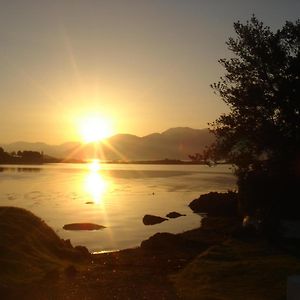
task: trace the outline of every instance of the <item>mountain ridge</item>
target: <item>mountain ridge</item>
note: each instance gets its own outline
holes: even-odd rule
[[[96,143],[83,144],[79,142],[67,142],[56,145],[51,145],[41,142],[33,142],[35,143],[21,141],[8,144],[0,144],[3,149],[8,152],[29,150],[42,152],[47,155],[63,159],[67,157],[75,159],[85,159],[93,157],[97,157],[108,160],[152,160],[169,158],[170,159],[188,159],[188,155],[200,152],[214,141],[214,136],[207,128],[199,129],[195,129],[187,127],[170,128],[160,133],[153,133],[143,136],[138,136],[130,134],[117,134],[110,137],[103,141]]]

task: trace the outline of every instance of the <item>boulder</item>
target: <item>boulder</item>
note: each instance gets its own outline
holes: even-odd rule
[[[175,246],[177,247],[180,243],[181,245],[181,240],[177,235],[169,233],[163,232],[165,233],[157,233],[141,243],[141,248],[146,249],[159,249],[172,248]]]
[[[143,217],[143,221],[144,225],[153,225],[164,222],[165,221],[169,219],[158,216],[150,215],[146,215]]]
[[[166,217],[171,218],[177,218],[183,216],[187,216],[185,214],[181,214],[177,212],[171,212],[167,214]]]
[[[190,240],[184,238],[179,235],[174,234],[165,232],[161,233],[157,233],[141,243],[141,248],[145,250],[158,251],[163,251],[167,253],[170,251],[175,252],[173,251],[190,250],[196,249],[200,245],[194,241]]]
[[[233,216],[237,215],[238,211],[238,205],[237,194],[236,192],[228,191],[227,193],[209,192],[211,193],[201,195],[198,199],[193,200],[188,206],[196,213],[205,213],[211,216]]]

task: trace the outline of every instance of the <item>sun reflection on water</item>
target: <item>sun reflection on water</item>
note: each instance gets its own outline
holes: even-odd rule
[[[101,170],[101,165],[99,161],[100,160],[92,160],[88,165],[89,173],[86,175],[85,180],[85,189],[87,192],[91,197],[93,201],[93,202],[97,204],[102,202],[104,194],[107,192],[109,185],[109,181],[105,178],[102,175],[99,171]]]
[[[96,172],[100,170],[101,169],[101,165],[99,160],[98,159],[94,159],[88,163],[88,169],[92,172]]]

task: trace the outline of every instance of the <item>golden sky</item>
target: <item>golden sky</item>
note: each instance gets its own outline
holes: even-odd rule
[[[79,124],[81,119],[91,115],[97,115],[110,121],[114,133],[129,133],[141,136],[154,132],[161,132],[171,127],[186,126],[197,128],[207,127],[207,123],[215,120],[226,108],[222,101],[215,96],[209,85],[217,81],[222,74],[222,70],[216,61],[220,58],[228,57],[225,42],[229,36],[234,36],[232,23],[237,20],[246,21],[253,14],[275,29],[281,27],[287,19],[293,21],[299,17],[300,1],[256,1],[231,0],[227,1],[177,0],[97,0],[71,0],[25,1],[1,1],[0,6],[0,114],[0,144],[23,140],[32,142],[41,141],[54,144],[80,139]]]

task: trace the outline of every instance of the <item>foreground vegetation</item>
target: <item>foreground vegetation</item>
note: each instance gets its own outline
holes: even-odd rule
[[[1,254],[0,259],[1,266],[0,271],[0,288],[13,287],[34,282],[48,276],[52,276],[67,269],[71,265],[81,263],[90,256],[87,249],[83,247],[72,247],[69,241],[65,241],[59,238],[53,230],[40,219],[28,211],[19,208],[11,207],[0,207],[0,250]]]
[[[286,299],[287,285],[287,278],[291,275],[300,274],[300,259],[290,255],[269,244],[264,240],[252,240],[228,239],[221,244],[212,247],[203,253],[199,254],[193,261],[177,274],[172,277],[179,297],[183,299],[216,299],[220,300],[235,299],[240,299],[249,300],[256,299],[260,300],[265,299],[282,300]]]

